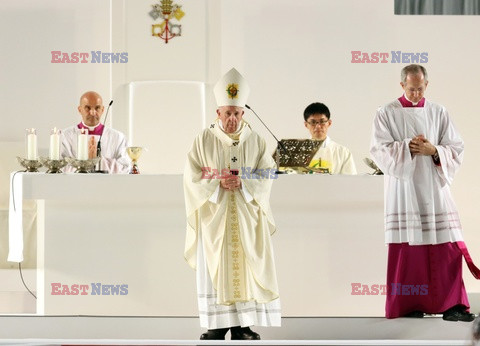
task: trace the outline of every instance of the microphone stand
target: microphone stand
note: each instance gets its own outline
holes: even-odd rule
[[[287,172],[283,171],[280,171],[280,150],[284,150],[285,152],[289,152],[288,151],[282,142],[278,140],[278,139],[267,126],[258,115],[249,105],[245,104],[245,107],[250,110],[251,110],[264,126],[270,133],[276,141],[277,142],[276,153],[276,165],[277,167],[276,174],[284,174]]]
[[[99,173],[106,174],[109,172],[106,170],[102,170],[101,167],[101,140],[103,135],[103,131],[105,131],[105,125],[108,115],[109,109],[113,102],[113,100],[111,100],[107,108],[107,110],[104,122],[104,127],[101,135],[97,144],[97,149],[96,154],[99,159],[98,163],[98,167],[95,169],[94,173]]]

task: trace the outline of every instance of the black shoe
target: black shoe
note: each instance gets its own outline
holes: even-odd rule
[[[443,320],[450,321],[457,321],[470,322],[474,320],[475,319],[475,315],[466,311],[466,308],[460,305],[458,305],[449,309],[443,313]]]
[[[254,332],[248,327],[243,328],[239,327],[232,327],[231,329],[230,327],[231,333],[231,340],[259,340],[261,339],[259,334]]]
[[[424,313],[420,311],[413,311],[409,313],[403,316],[403,317],[414,318],[422,318],[424,317]]]
[[[211,329],[204,333],[200,336],[200,340],[225,340],[225,336],[229,329],[230,328],[222,328],[220,329]]]

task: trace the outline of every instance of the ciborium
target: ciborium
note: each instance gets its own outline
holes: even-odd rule
[[[132,162],[132,167],[129,173],[132,174],[140,174],[140,172],[138,168],[137,162],[142,153],[143,149],[142,147],[127,147],[127,153],[129,156]]]

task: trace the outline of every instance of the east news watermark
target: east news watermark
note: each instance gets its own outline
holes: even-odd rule
[[[351,51],[351,63],[399,63],[403,64],[424,63],[428,63],[428,52],[404,52],[400,51],[380,52],[373,52]]]
[[[51,51],[51,63],[67,63],[71,64],[80,63],[128,63],[128,53],[126,52],[117,53],[97,51],[83,52],[71,52],[71,53],[59,51]]]
[[[63,284],[59,282],[51,283],[51,295],[93,295],[109,296],[116,295],[121,296],[128,295],[128,284],[104,284],[100,283],[82,284]]]
[[[250,167],[241,167],[240,170],[234,169],[219,169],[208,167],[201,167],[202,174],[201,179],[225,179],[229,177],[227,176],[234,175],[238,176],[242,179],[277,179],[278,175],[277,170],[272,168],[261,169],[257,169]]]
[[[351,295],[388,295],[386,294],[395,295],[409,296],[418,295],[428,295],[428,284],[416,285],[405,284],[399,283],[391,283],[391,289],[389,290],[387,284],[371,284],[373,285],[358,283],[351,283]]]

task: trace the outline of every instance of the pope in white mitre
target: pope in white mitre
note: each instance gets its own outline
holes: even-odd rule
[[[214,92],[217,103],[217,118],[196,138],[188,155],[184,177],[187,223],[185,258],[196,271],[200,324],[209,330],[200,337],[205,340],[224,340],[229,329],[233,340],[257,340],[261,337],[251,330],[249,326],[280,326],[280,304],[271,236],[276,230],[269,203],[273,175],[246,175],[242,173],[258,170],[269,171],[274,169],[275,163],[266,149],[266,143],[243,119],[244,109],[249,92],[249,88],[245,80],[235,69],[231,69],[215,86]]]

